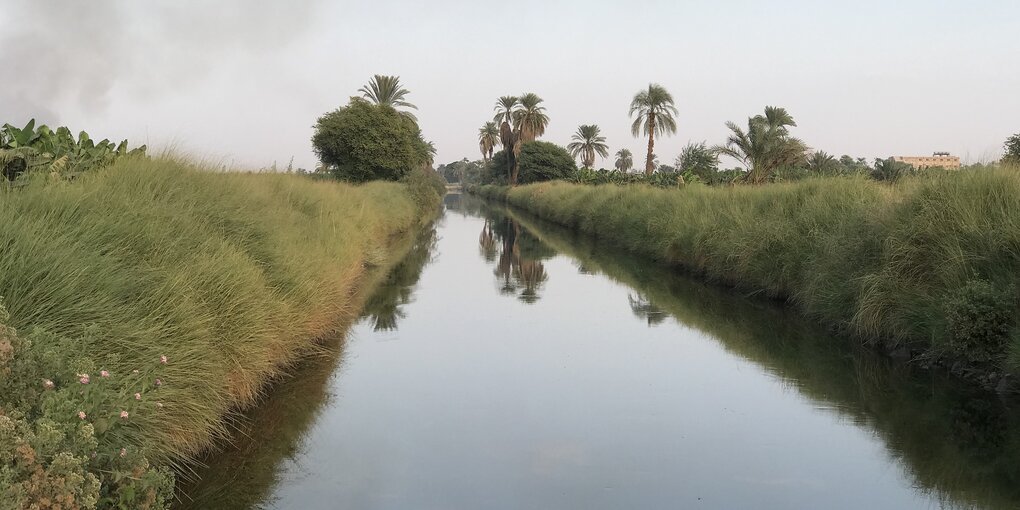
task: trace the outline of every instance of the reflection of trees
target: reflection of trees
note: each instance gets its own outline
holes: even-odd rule
[[[628,293],[628,299],[632,312],[637,317],[646,320],[649,326],[654,326],[659,324],[667,318],[667,313],[655,305],[645,296],[640,292],[636,294]]]
[[[579,265],[617,281],[639,292],[629,300],[634,313],[645,318],[646,304],[716,339],[726,350],[765,368],[823,409],[849,421],[881,439],[890,457],[898,459],[917,491],[940,500],[940,508],[1020,509],[1020,405],[974,389],[937,371],[920,373],[842,338],[836,338],[790,310],[775,307],[769,302],[743,298],[737,293],[695,281],[674,270],[664,268],[548,222],[522,217],[523,228],[540,233],[544,242],[561,253],[577,259]]]
[[[497,278],[500,292],[507,295],[515,295],[522,301],[529,304],[540,300],[539,290],[548,278],[540,255],[548,251],[538,240],[532,237],[513,220],[507,217],[503,217],[497,220],[486,220],[479,238],[480,251],[487,261],[496,261],[494,274]],[[536,252],[540,256],[530,256]]]
[[[223,445],[223,451],[209,451],[194,464],[183,466],[189,470],[181,476],[177,487],[179,499],[173,507],[185,510],[260,508],[270,505],[269,496],[281,483],[286,483],[283,465],[299,451],[314,446],[307,443],[307,436],[330,395],[329,381],[336,372],[343,355],[344,335],[324,339],[321,355],[310,356],[296,366],[287,368],[290,374],[275,383],[258,405],[239,416],[232,416],[230,424],[236,430]],[[376,330],[396,330],[398,320],[405,315],[400,307],[411,302],[413,289],[424,267],[431,261],[437,237],[433,227],[422,230],[414,240],[403,259],[384,276],[371,271],[365,282],[365,288],[375,287],[374,293],[367,298],[360,294],[355,296],[352,305],[356,307],[363,304],[361,317],[372,322]],[[346,330],[349,324],[346,318],[341,330]],[[398,254],[407,245],[399,245]]]
[[[479,237],[479,249],[484,258],[487,262],[491,262],[496,259],[497,247],[497,243],[495,235],[490,227],[489,220],[485,220],[482,232]]]
[[[483,200],[475,196],[455,192],[453,193],[447,193],[444,198],[445,210],[458,213],[461,217],[477,217],[481,215],[481,211],[485,208],[485,204]]]
[[[414,288],[425,266],[432,261],[432,256],[437,239],[435,228],[428,228],[420,233],[405,258],[390,271],[385,280],[378,285],[373,295],[367,300],[361,316],[371,322],[375,331],[389,331],[396,330],[399,319],[406,317],[401,307],[412,302]]]

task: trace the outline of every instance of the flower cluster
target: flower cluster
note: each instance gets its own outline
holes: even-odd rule
[[[172,497],[173,477],[167,469],[150,467],[144,444],[137,443],[139,419],[164,411],[158,396],[166,381],[159,370],[170,363],[165,354],[154,358],[149,366],[121,373],[115,360],[104,360],[105,367],[82,355],[79,342],[54,336],[40,330],[23,337],[4,325],[4,310],[0,305],[0,458],[15,459],[1,476],[0,507],[27,508],[40,501],[62,501],[70,508],[165,508]]]

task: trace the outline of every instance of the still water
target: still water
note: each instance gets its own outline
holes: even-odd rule
[[[534,509],[709,508],[713,509],[1020,508],[1020,415],[1004,402],[935,373],[915,370],[854,347],[773,304],[703,284],[527,216],[460,195],[448,195],[444,216],[421,236],[367,305],[364,316],[345,341],[302,367],[241,423],[235,446],[211,456],[182,496],[184,508],[377,509]]]

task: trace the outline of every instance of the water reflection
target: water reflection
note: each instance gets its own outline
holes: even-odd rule
[[[342,364],[345,343],[343,337],[326,340],[320,354],[306,360],[292,370],[294,375],[276,383],[263,401],[255,408],[234,419],[232,424],[236,431],[222,450],[209,453],[199,461],[201,466],[179,482],[176,508],[192,510],[219,509],[223,510],[261,508],[272,506],[270,495],[283,481],[280,477],[285,463],[301,453],[307,435],[319,416],[331,401],[329,381]],[[375,287],[374,293],[363,299],[362,311],[357,320],[369,322],[375,331],[394,331],[405,314],[403,307],[413,302],[413,290],[423,270],[433,259],[437,237],[435,225],[421,229],[408,245],[394,247],[399,262],[389,268],[381,268],[371,275],[367,287]]]
[[[515,296],[524,303],[533,304],[539,300],[541,287],[549,279],[541,258],[548,258],[555,254],[527,232],[521,230],[520,226],[511,218],[504,216],[497,219],[485,219],[479,238],[479,250],[487,262],[496,262],[494,272],[497,279],[497,287],[502,294]]]
[[[435,229],[431,228],[419,233],[406,257],[394,267],[390,271],[375,293],[366,302],[361,316],[371,323],[374,331],[396,331],[399,319],[406,317],[402,307],[412,302],[413,289],[424,269],[433,259],[437,238]]]
[[[668,316],[662,309],[655,305],[642,293],[628,293],[628,300],[632,313],[637,317],[647,321],[648,326],[655,326],[663,322]]]
[[[433,266],[415,303],[415,283],[437,251],[434,230],[419,239],[365,304],[365,321],[374,331],[396,329],[416,342],[355,342],[345,371],[339,340],[328,356],[310,360],[297,376],[278,385],[262,406],[242,420],[234,448],[208,458],[202,482],[185,490],[195,501],[184,508],[390,508],[476,508],[484,500],[492,508],[566,507],[853,508],[880,501],[887,507],[1020,508],[1020,415],[1014,406],[933,372],[918,372],[834,337],[785,309],[698,282],[534,218],[458,195],[446,197],[448,215],[460,221],[444,230],[443,258]],[[502,292],[538,306],[500,308]],[[842,447],[831,442],[853,440],[852,427],[867,439]],[[714,503],[699,500],[717,484]],[[783,428],[814,435],[782,437]],[[799,468],[827,470],[826,474],[800,473]],[[442,313],[455,303],[457,320]],[[608,342],[610,336],[647,342]],[[522,309],[537,320],[520,322]],[[719,411],[737,404],[741,414]],[[539,336],[540,342],[506,341]],[[765,472],[775,478],[744,479]],[[904,475],[890,481],[889,468]],[[605,290],[594,298],[585,289]],[[593,314],[592,301],[604,306]]]
[[[520,212],[506,211],[525,232],[533,232],[551,248],[569,256],[588,271],[611,278],[638,291],[628,295],[628,304],[636,317],[654,326],[670,316],[683,324],[703,331],[720,341],[728,351],[759,364],[815,402],[816,407],[839,415],[881,437],[889,456],[901,463],[919,495],[931,497],[947,508],[1020,508],[1020,411],[1008,402],[940,373],[915,370],[837,337],[772,303],[742,298],[729,290],[708,286],[670,271],[648,266],[647,262]]]

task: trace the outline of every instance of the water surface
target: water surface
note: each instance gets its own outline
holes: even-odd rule
[[[445,216],[422,236],[368,303],[364,318],[332,353],[306,364],[245,421],[235,447],[210,457],[201,482],[185,489],[192,508],[418,509],[605,508],[1019,508],[1020,500],[1020,416],[1001,401],[936,373],[911,370],[833,336],[776,305],[703,284],[542,222],[458,195],[449,195]]]

